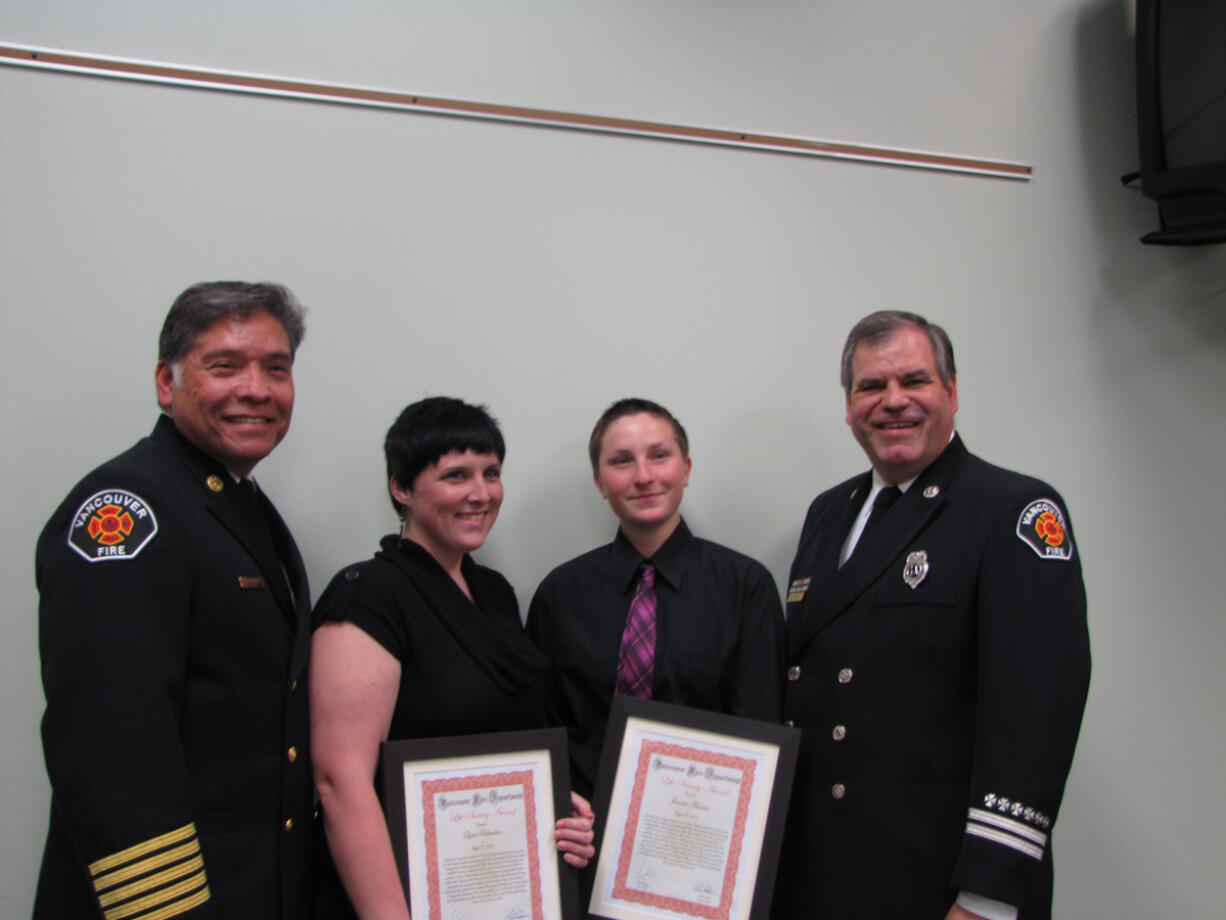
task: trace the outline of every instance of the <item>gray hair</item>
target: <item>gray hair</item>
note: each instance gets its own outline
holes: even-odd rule
[[[305,310],[287,288],[279,284],[220,281],[198,283],[189,287],[176,298],[165,319],[159,338],[159,359],[175,365],[182,361],[201,333],[219,319],[237,318],[246,319],[258,312],[266,312],[279,322],[286,332],[292,359],[305,334]]]
[[[902,327],[910,327],[918,329],[924,333],[931,344],[936,370],[943,385],[948,386],[956,375],[956,370],[952,344],[946,332],[939,326],[916,314],[904,311],[877,311],[863,318],[853,327],[847,338],[842,352],[840,380],[845,393],[850,394],[852,383],[852,362],[856,349],[861,343],[876,344],[890,338]]]

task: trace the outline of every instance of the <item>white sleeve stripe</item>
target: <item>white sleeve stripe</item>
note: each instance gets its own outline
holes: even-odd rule
[[[1009,834],[986,827],[967,822],[966,834],[977,836],[990,841],[1010,847],[1041,862],[1044,850],[1040,847],[1035,846]]]
[[[993,825],[1009,832],[1026,838],[1041,846],[1045,846],[1048,838],[1046,834],[1024,823],[993,812],[971,807],[968,813],[969,820]]]

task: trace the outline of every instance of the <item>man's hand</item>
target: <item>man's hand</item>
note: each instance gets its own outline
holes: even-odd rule
[[[955,903],[946,916],[946,920],[986,920],[982,916],[967,910]]]

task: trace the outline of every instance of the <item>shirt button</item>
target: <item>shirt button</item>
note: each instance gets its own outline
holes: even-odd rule
[[[792,665],[787,672],[787,679],[794,682],[800,678],[801,674],[801,668],[797,665]]]
[[[842,741],[846,736],[846,727],[843,725],[836,725],[833,729],[831,735],[834,741]]]
[[[839,671],[837,678],[839,684],[847,684],[851,682],[853,675],[853,669],[846,667]]]
[[[846,794],[846,788],[844,784],[840,783],[835,783],[831,789],[831,794],[834,799],[839,800],[843,799]]]
[[[284,825],[284,829],[287,834],[292,830],[293,826],[293,822],[292,818],[285,820]]]
[[[298,754],[296,746],[290,746],[287,751],[287,758],[288,762],[292,764],[296,761]]]

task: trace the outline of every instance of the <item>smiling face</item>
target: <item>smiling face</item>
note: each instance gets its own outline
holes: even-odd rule
[[[683,454],[671,422],[648,412],[622,416],[610,424],[602,437],[599,458],[594,480],[601,494],[609,503],[628,536],[652,532],[668,537],[680,519],[680,505],[691,467],[690,459]]]
[[[415,479],[411,489],[405,489],[393,478],[390,483],[391,494],[405,509],[405,522],[402,535],[424,547],[445,569],[457,565],[464,554],[480,548],[497,518],[503,498],[501,463],[496,453],[478,453],[468,450],[449,452],[425,468]]]
[[[155,373],[158,402],[186,438],[238,477],[244,477],[284,438],[290,424],[294,398],[290,345],[283,325],[265,311],[246,317],[223,318],[206,327],[177,366],[159,360]]]
[[[938,375],[930,342],[924,331],[912,326],[902,326],[888,338],[876,343],[861,342],[852,358],[851,388],[847,398],[846,419],[856,439],[868,456],[873,467],[888,483],[897,484],[918,475],[943,452],[952,434],[957,404],[956,379],[944,384]]]

